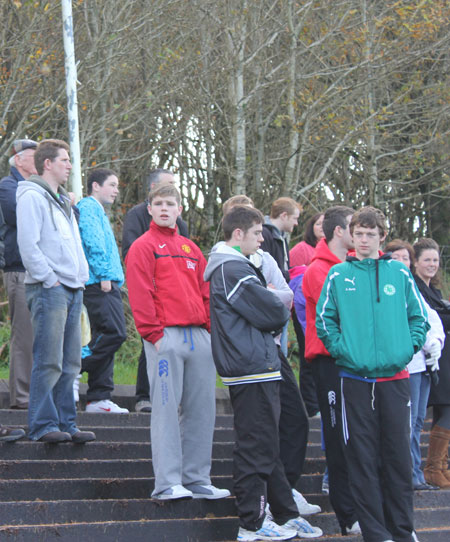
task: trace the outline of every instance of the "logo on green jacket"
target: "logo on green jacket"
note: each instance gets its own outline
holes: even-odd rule
[[[386,284],[383,289],[384,293],[389,296],[391,296],[395,294],[396,292],[394,285],[390,284]]]

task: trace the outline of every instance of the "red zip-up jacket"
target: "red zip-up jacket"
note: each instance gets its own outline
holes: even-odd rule
[[[306,322],[305,345],[305,360],[310,361],[319,356],[331,356],[317,335],[315,326],[316,316],[316,306],[330,268],[335,264],[342,263],[340,259],[329,250],[325,237],[317,243],[312,260],[305,273],[303,278],[302,287],[306,302]]]
[[[209,305],[209,284],[202,279],[206,265],[206,261],[199,248],[190,240],[179,235],[176,228],[160,227],[152,220],[149,230],[132,244],[126,258],[126,278],[128,287],[129,299],[137,330],[145,340],[154,343],[163,337],[165,327],[177,326],[182,327],[198,326],[210,330]]]

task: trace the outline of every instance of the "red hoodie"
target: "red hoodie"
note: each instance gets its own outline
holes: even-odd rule
[[[177,326],[181,327],[198,326],[210,330],[209,307],[209,284],[204,281],[203,276],[206,265],[206,260],[198,247],[190,240],[179,235],[176,228],[160,227],[152,220],[149,230],[132,244],[126,258],[126,277],[130,303],[138,332],[145,340],[154,343],[163,337],[165,327]]]
[[[331,356],[317,335],[315,323],[316,319],[316,306],[328,273],[331,267],[336,264],[341,263],[340,259],[330,251],[325,238],[322,238],[316,246],[312,260],[304,275],[302,287],[306,302],[306,322],[305,345],[305,357],[308,362],[319,356]]]

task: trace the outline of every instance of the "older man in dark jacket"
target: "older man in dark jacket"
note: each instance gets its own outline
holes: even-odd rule
[[[34,162],[34,155],[37,144],[34,140],[22,139],[14,141],[11,149],[10,166],[10,174],[0,181],[0,203],[5,223],[5,250],[4,283],[8,296],[11,325],[10,358],[10,376],[9,380],[10,394],[10,404],[12,408],[19,408],[26,409],[28,405],[29,391],[32,363],[32,338],[31,318],[25,299],[25,289],[24,285],[25,271],[17,244],[16,205],[16,192],[19,183],[36,173]]]

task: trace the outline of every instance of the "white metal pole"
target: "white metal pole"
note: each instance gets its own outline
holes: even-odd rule
[[[72,190],[75,194],[77,202],[82,196],[82,187],[81,166],[80,149],[77,94],[76,86],[77,80],[77,74],[75,58],[74,37],[72,10],[72,0],[62,0],[63,35],[64,39],[65,63],[66,85],[66,90],[68,109],[69,137],[70,150],[72,166]]]

